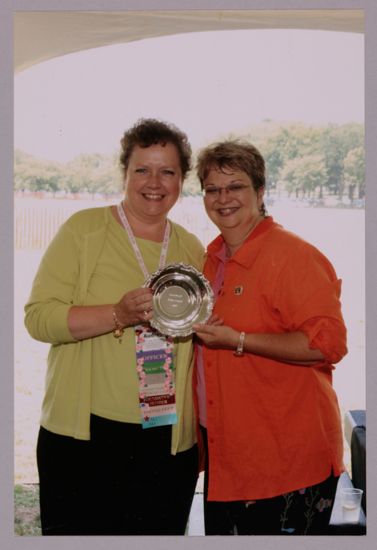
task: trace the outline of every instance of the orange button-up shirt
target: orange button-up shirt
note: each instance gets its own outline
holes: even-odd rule
[[[203,348],[206,393],[207,425],[209,453],[209,500],[225,501],[269,498],[321,482],[333,472],[338,476],[343,470],[343,449],[341,421],[337,398],[332,386],[333,363],[339,361],[346,353],[346,330],[341,312],[340,297],[341,283],[329,261],[319,250],[283,228],[268,217],[259,224],[242,246],[225,264],[224,282],[215,303],[214,312],[224,319],[224,324],[247,333],[281,333],[302,330],[308,337],[310,346],[322,350],[325,360],[313,366],[299,366],[247,353],[242,357],[236,357],[231,350]],[[211,282],[215,279],[220,259],[218,254],[225,243],[220,235],[209,245],[204,273]]]

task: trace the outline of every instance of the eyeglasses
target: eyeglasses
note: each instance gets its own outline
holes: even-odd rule
[[[251,189],[252,185],[237,184],[239,183],[233,183],[223,187],[211,186],[202,189],[204,198],[218,199],[224,190],[229,197],[235,197],[240,195],[247,189]]]

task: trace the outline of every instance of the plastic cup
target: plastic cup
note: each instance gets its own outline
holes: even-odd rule
[[[343,519],[345,523],[358,523],[360,515],[361,505],[361,501],[363,493],[363,490],[356,488],[343,488],[340,492],[342,509],[343,515]]]

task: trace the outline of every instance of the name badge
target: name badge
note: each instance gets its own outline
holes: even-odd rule
[[[139,383],[139,402],[142,427],[148,428],[165,425],[171,425],[177,422],[175,391],[175,370],[173,360],[173,338],[169,336],[164,336],[155,332],[147,326],[137,325],[135,329],[137,371]]]

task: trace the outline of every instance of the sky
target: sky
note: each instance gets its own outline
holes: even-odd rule
[[[236,132],[267,119],[278,121],[300,121],[310,124],[364,122],[364,36],[359,34],[324,31],[292,30],[247,30],[191,33],[142,40],[126,44],[102,47],[63,56],[39,64],[16,74],[14,88],[14,146],[37,157],[66,162],[83,152],[111,154],[119,150],[119,142],[124,131],[142,117],[153,117],[172,122],[186,132],[193,147],[199,147],[231,131]]]

